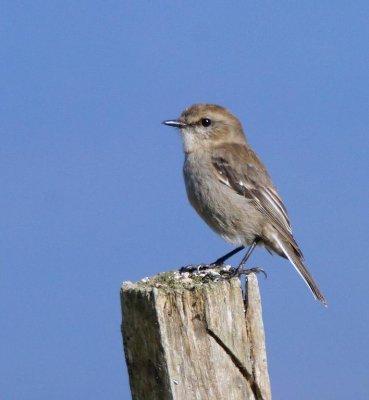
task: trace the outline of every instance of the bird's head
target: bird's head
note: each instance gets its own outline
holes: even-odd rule
[[[190,152],[199,148],[203,149],[226,142],[235,143],[245,143],[246,140],[239,120],[226,109],[222,106],[210,104],[196,104],[184,110],[178,119],[163,121],[163,124],[174,127],[179,128],[182,135],[185,151]]]

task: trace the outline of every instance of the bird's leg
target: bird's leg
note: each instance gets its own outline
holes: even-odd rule
[[[240,246],[235,249],[229,252],[223,256],[219,258],[214,262],[210,264],[201,264],[195,265],[191,264],[180,268],[180,272],[192,272],[196,271],[209,269],[221,266],[226,260],[245,248],[245,246]]]
[[[251,245],[248,249],[245,255],[242,259],[238,267],[231,272],[231,273],[227,275],[226,279],[227,279],[244,274],[246,275],[252,273],[252,272],[257,273],[262,272],[266,277],[266,275],[265,271],[260,268],[252,268],[248,270],[245,270],[244,267],[246,263],[250,257],[253,251],[258,243],[260,239],[259,238],[255,238],[255,239]]]
[[[259,240],[260,239],[255,239],[247,251],[245,255],[242,259],[239,265],[236,270],[236,274],[239,275],[240,275],[240,273],[244,272],[244,270],[243,268],[251,255],[257,244]]]
[[[225,261],[237,253],[245,248],[245,246],[240,246],[235,249],[229,252],[223,256],[219,258],[214,262],[209,265],[213,266],[219,266],[223,264],[224,262]]]

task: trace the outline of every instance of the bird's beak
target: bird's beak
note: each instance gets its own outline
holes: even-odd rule
[[[180,121],[176,120],[166,120],[168,121],[163,121],[162,124],[173,127],[179,128],[183,128],[187,126],[188,125]]]

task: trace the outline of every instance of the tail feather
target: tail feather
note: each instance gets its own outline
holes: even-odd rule
[[[297,245],[292,238],[293,243],[287,243],[280,239],[276,234],[275,239],[281,249],[286,257],[292,264],[309,288],[314,296],[314,297],[325,305],[327,305],[327,301],[307,268],[304,263],[304,260],[302,254]]]

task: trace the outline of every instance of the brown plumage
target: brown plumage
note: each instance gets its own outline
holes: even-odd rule
[[[183,140],[185,154],[184,175],[188,197],[191,204],[210,227],[226,240],[238,246],[263,245],[270,251],[274,252],[290,261],[307,284],[316,298],[326,305],[326,300],[306,267],[302,253],[293,237],[288,214],[282,200],[273,184],[267,171],[258,157],[248,143],[239,120],[223,107],[215,105],[199,104],[186,109],[178,120],[163,122],[168,125],[180,128]]]

